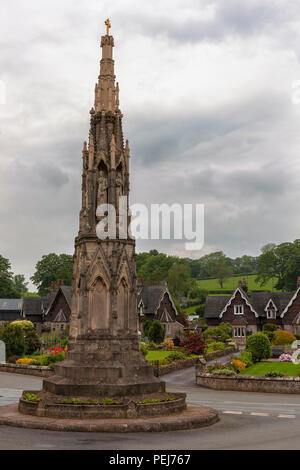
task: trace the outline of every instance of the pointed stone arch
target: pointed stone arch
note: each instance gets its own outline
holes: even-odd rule
[[[117,302],[117,311],[118,315],[117,320],[117,325],[119,330],[129,329],[129,295],[128,284],[125,278],[126,277],[122,277],[118,285]]]
[[[109,328],[109,290],[107,285],[103,277],[97,276],[94,280],[90,287],[88,296],[89,298],[89,325],[92,330],[107,329]]]

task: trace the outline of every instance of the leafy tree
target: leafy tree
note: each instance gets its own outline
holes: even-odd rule
[[[185,260],[177,263],[173,264],[168,273],[168,286],[171,293],[177,298],[183,296],[187,295],[191,285],[191,281],[190,276],[191,272],[188,264]]]
[[[28,291],[27,284],[28,286],[28,282],[26,282],[25,277],[25,276],[21,274],[18,274],[14,276],[13,281],[16,287],[16,290],[21,293],[24,293]]]
[[[208,294],[208,290],[207,292],[206,290],[196,286],[195,286],[191,288],[188,294],[189,299],[197,299],[198,303],[204,303]]]
[[[8,259],[5,258],[0,255],[0,298],[18,298],[19,296],[19,292],[13,280],[13,274],[11,271],[11,265]]]
[[[25,349],[25,338],[23,330],[19,326],[15,325],[7,324],[5,328],[1,330],[1,334],[0,339],[3,340],[6,346],[6,354],[7,358],[8,358],[14,355],[23,356]]]
[[[149,340],[155,342],[153,343],[159,344],[163,342],[165,335],[165,331],[164,327],[161,322],[157,321],[159,320],[154,320],[152,323],[150,328],[149,329]]]
[[[253,361],[256,362],[260,361],[262,359],[266,359],[270,357],[271,357],[271,349],[270,342],[267,336],[263,333],[257,333],[251,335],[247,337],[246,346],[246,350],[250,351],[252,355]]]
[[[273,244],[268,244],[262,248],[262,254],[259,256],[258,261],[257,282],[259,282],[263,285],[275,278],[277,279],[277,283],[275,287],[280,290],[295,290],[297,282],[297,278],[300,273],[300,239],[296,239],[293,243],[288,242],[277,245]]]
[[[51,282],[55,282],[57,280],[63,280],[65,285],[70,286],[72,282],[73,262],[73,258],[71,255],[63,254],[58,255],[54,253],[50,253],[50,254],[42,256],[42,258],[36,265],[36,270],[34,274],[31,278],[34,284],[38,287],[38,291],[41,296],[46,295],[49,291],[50,285],[51,287]]]

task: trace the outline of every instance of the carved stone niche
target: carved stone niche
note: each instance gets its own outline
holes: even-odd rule
[[[107,286],[105,282],[102,277],[97,277],[90,287],[89,292],[89,302],[90,324],[90,329],[109,329],[109,291]]]

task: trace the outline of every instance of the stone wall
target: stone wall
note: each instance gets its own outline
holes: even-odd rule
[[[158,374],[159,376],[168,374],[169,373],[187,368],[191,367],[197,364],[199,357],[190,358],[185,360],[179,360],[167,365],[163,365],[158,368]],[[231,354],[235,351],[235,347],[229,347],[224,350],[216,351],[212,353],[205,355],[205,359],[207,362],[226,356]]]
[[[245,375],[223,376],[214,374],[204,373],[201,369],[196,366],[196,384],[208,388],[216,390],[233,391],[258,392],[259,393],[272,393],[295,394],[300,394],[300,377],[283,377],[273,378],[261,376]]]
[[[30,375],[42,377],[48,377],[53,374],[53,370],[50,367],[46,366],[23,365],[19,364],[10,364],[6,363],[6,364],[1,363],[0,366],[0,372],[12,373],[17,374]]]
[[[53,374],[53,370],[47,366],[22,365],[20,364],[0,364],[0,372],[14,373],[18,374],[31,375],[42,377],[48,377]],[[158,374],[159,376],[168,374],[175,371],[184,369],[196,365],[199,357],[195,357],[184,360],[175,361],[172,363],[158,368]],[[205,356],[206,361],[210,361],[231,354],[234,350],[233,346],[222,351],[216,351]]]

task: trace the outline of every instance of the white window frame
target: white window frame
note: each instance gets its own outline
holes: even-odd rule
[[[266,311],[267,315],[267,319],[276,319],[276,310],[274,308],[270,308],[269,310],[269,307]]]
[[[234,304],[234,314],[237,315],[243,315],[244,313],[244,305],[242,304]]]
[[[233,333],[233,337],[238,338],[245,338],[246,334],[245,327],[234,327]]]

